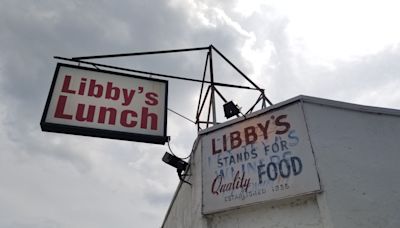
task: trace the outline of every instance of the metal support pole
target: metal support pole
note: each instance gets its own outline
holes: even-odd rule
[[[208,108],[207,123],[206,128],[210,127],[209,126],[209,123],[211,123],[210,120],[210,116],[212,104],[212,99],[211,98],[213,97],[210,96],[210,100]],[[210,86],[211,88],[211,85]],[[214,123],[213,124],[214,126]]]
[[[144,52],[124,53],[117,54],[99,55],[86,56],[76,57],[71,58],[77,60],[90,59],[111,58],[120,57],[136,56],[143,55],[161,54],[172,53],[182,52],[197,51],[206,50],[210,48],[208,47],[198,47],[200,48],[196,48],[176,49],[171,50],[153,51]]]
[[[216,53],[220,55],[221,57],[243,77],[258,90],[259,90],[262,95],[264,98],[269,104],[269,105],[273,105],[265,95],[264,90],[259,87],[249,78],[237,67],[227,58],[217,49],[211,45],[210,44],[210,48],[216,51]]]
[[[53,58],[57,59],[79,63],[81,63],[91,65],[98,69],[97,67],[103,67],[111,69],[119,70],[136,73],[161,77],[169,78],[188,81],[194,82],[207,83],[211,84],[211,82],[210,81],[195,79],[187,77],[183,77],[171,75],[157,73],[153,72],[138,70],[127,68],[120,67],[109,65],[98,63],[80,60],[78,59],[72,59],[63,57],[55,56]],[[246,86],[243,86],[230,84],[215,82],[212,83],[218,86],[245,89],[251,90],[255,90],[257,89]]]
[[[246,114],[252,112],[255,106],[262,100],[261,108],[265,108],[267,104],[272,105],[272,103],[265,95],[265,91],[257,85],[216,48],[212,44],[207,47],[203,47],[180,49],[176,49],[156,51],[126,53],[99,55],[86,56],[67,58],[55,56],[54,58],[78,63],[79,64],[86,64],[91,65],[100,71],[99,67],[117,70],[137,73],[147,75],[174,79],[187,81],[201,83],[200,95],[197,107],[195,125],[196,123],[199,131],[201,129],[200,124],[206,123],[208,128],[210,124],[217,125],[216,100],[216,96],[220,96],[222,100],[226,103],[226,99],[222,96],[221,92],[217,89],[217,86],[253,90],[257,90],[261,93],[255,104],[250,109]],[[203,76],[202,80],[196,79],[192,77],[185,77],[158,73],[127,68],[86,61],[90,59],[97,59],[110,58],[134,56],[152,55],[198,51],[202,51],[208,50],[204,68]],[[247,86],[224,83],[216,82],[214,76],[212,53],[213,51],[224,60],[246,80],[251,84],[251,86]],[[206,102],[209,103],[208,108],[207,121],[201,121],[200,117]],[[208,69],[208,65],[209,63],[210,81],[205,80]],[[203,93],[203,89],[205,89],[205,84],[209,84],[205,94]],[[210,94],[210,98],[208,98],[208,94]],[[169,110],[177,114],[179,114],[171,110]],[[212,113],[212,121],[211,118],[211,111]],[[188,118],[181,116],[186,119]],[[241,113],[244,117],[243,113]]]
[[[214,80],[213,69],[212,52],[212,46],[210,46],[209,49],[209,56],[210,68],[210,72],[211,90],[211,103],[213,115],[213,125],[216,125],[217,120],[216,113],[215,95]]]
[[[199,131],[200,129],[199,118],[199,117],[201,113],[201,109],[203,108],[200,109],[201,102],[203,93],[204,83],[207,71],[209,57],[209,53],[207,53],[205,64],[205,65],[203,73],[203,79],[202,77],[203,82],[201,84],[200,94],[199,98],[198,105],[196,113],[196,121],[198,128]],[[205,95],[204,100],[207,98],[207,93],[206,96]]]

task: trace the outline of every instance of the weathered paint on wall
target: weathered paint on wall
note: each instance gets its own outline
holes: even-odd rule
[[[252,228],[282,227],[289,228],[287,227],[306,228],[323,228],[321,218],[316,200],[314,196],[309,196],[288,200],[284,200],[279,202],[263,204],[247,207],[222,213],[218,213],[208,217],[210,226],[210,228],[241,228],[245,227]]]
[[[318,191],[320,190],[319,180],[302,110],[300,102],[298,103],[265,113],[233,125],[221,128],[201,136],[202,148],[202,166],[203,214],[209,214],[246,205],[296,196]]]
[[[201,214],[201,195],[200,142],[196,148],[191,164],[191,176],[189,181],[193,183],[193,188],[185,184],[178,190],[175,200],[171,203],[171,210],[167,213],[163,227],[201,227],[220,228],[243,227],[260,228],[264,227],[285,228],[293,227],[330,228],[374,228],[378,227],[393,228],[400,228],[400,219],[397,215],[400,210],[400,179],[397,171],[400,158],[399,142],[400,136],[400,111],[361,106],[301,96],[274,106],[278,107],[302,103],[312,146],[315,154],[316,163],[322,187],[322,193],[254,205],[205,216]]]

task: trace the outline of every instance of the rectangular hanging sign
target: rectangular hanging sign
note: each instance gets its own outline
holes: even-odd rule
[[[274,111],[268,112],[232,125],[207,133],[202,138],[202,171],[203,215],[252,204],[281,199],[315,192],[320,190],[320,186],[311,145],[300,104],[295,103]]]
[[[41,127],[43,131],[73,134],[151,143],[164,144],[167,140],[166,132],[167,122],[167,103],[168,85],[167,81],[127,74],[65,64],[58,62],[41,121]]]

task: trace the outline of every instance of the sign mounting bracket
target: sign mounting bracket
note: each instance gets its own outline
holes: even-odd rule
[[[142,74],[165,78],[201,83],[200,95],[197,107],[195,124],[197,124],[198,130],[202,129],[201,125],[205,124],[207,128],[210,124],[214,125],[218,124],[217,119],[216,103],[215,99],[217,94],[225,103],[227,101],[216,87],[224,87],[259,91],[260,95],[255,103],[245,114],[239,113],[244,116],[252,112],[256,105],[262,100],[261,108],[265,108],[267,103],[272,106],[272,102],[265,96],[265,90],[258,86],[224,55],[216,48],[212,44],[206,47],[202,47],[179,49],[161,50],[157,51],[135,52],[114,54],[96,55],[67,58],[58,56],[54,56],[55,59],[59,59],[61,60],[75,62],[79,64],[86,64],[96,67],[94,68],[102,67],[117,70]],[[151,55],[168,54],[186,52],[193,52],[195,51],[207,51],[207,52],[203,76],[201,80],[195,77],[174,75],[152,72],[128,68],[121,67],[88,61],[88,60],[110,58],[140,56]],[[213,51],[220,57],[251,85],[252,86],[247,86],[227,83],[217,82],[215,81],[213,61]],[[207,115],[207,120],[201,120],[204,103],[208,98],[210,100],[208,104],[209,108],[208,112],[213,115]],[[206,80],[207,70],[208,69],[210,80]],[[209,85],[206,89],[205,84]],[[204,95],[204,89],[207,90]]]

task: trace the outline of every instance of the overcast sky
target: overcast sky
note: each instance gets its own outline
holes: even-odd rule
[[[127,0],[114,1],[98,0],[40,0],[34,1],[12,0],[0,0],[0,228],[59,228],[160,227],[178,182],[176,171],[160,161],[168,146],[41,132],[39,124],[56,64],[55,55],[66,57],[208,46],[212,43],[261,87],[266,89],[266,94],[272,102],[276,103],[301,94],[367,105],[400,109],[400,30],[398,25],[400,18],[398,1],[341,1],[286,1],[238,0],[234,1],[170,0],[159,1]],[[99,61],[131,68],[201,78],[205,57],[205,52],[185,54],[124,58]],[[170,80],[169,107],[194,120],[199,88],[197,84]],[[168,121],[168,135],[172,136],[171,147],[177,155],[185,156],[190,153],[197,129],[193,124],[169,112]],[[215,59],[215,76],[218,81],[248,85],[220,60]],[[258,96],[243,90],[226,91],[228,99],[232,99],[243,107],[248,107]]]

